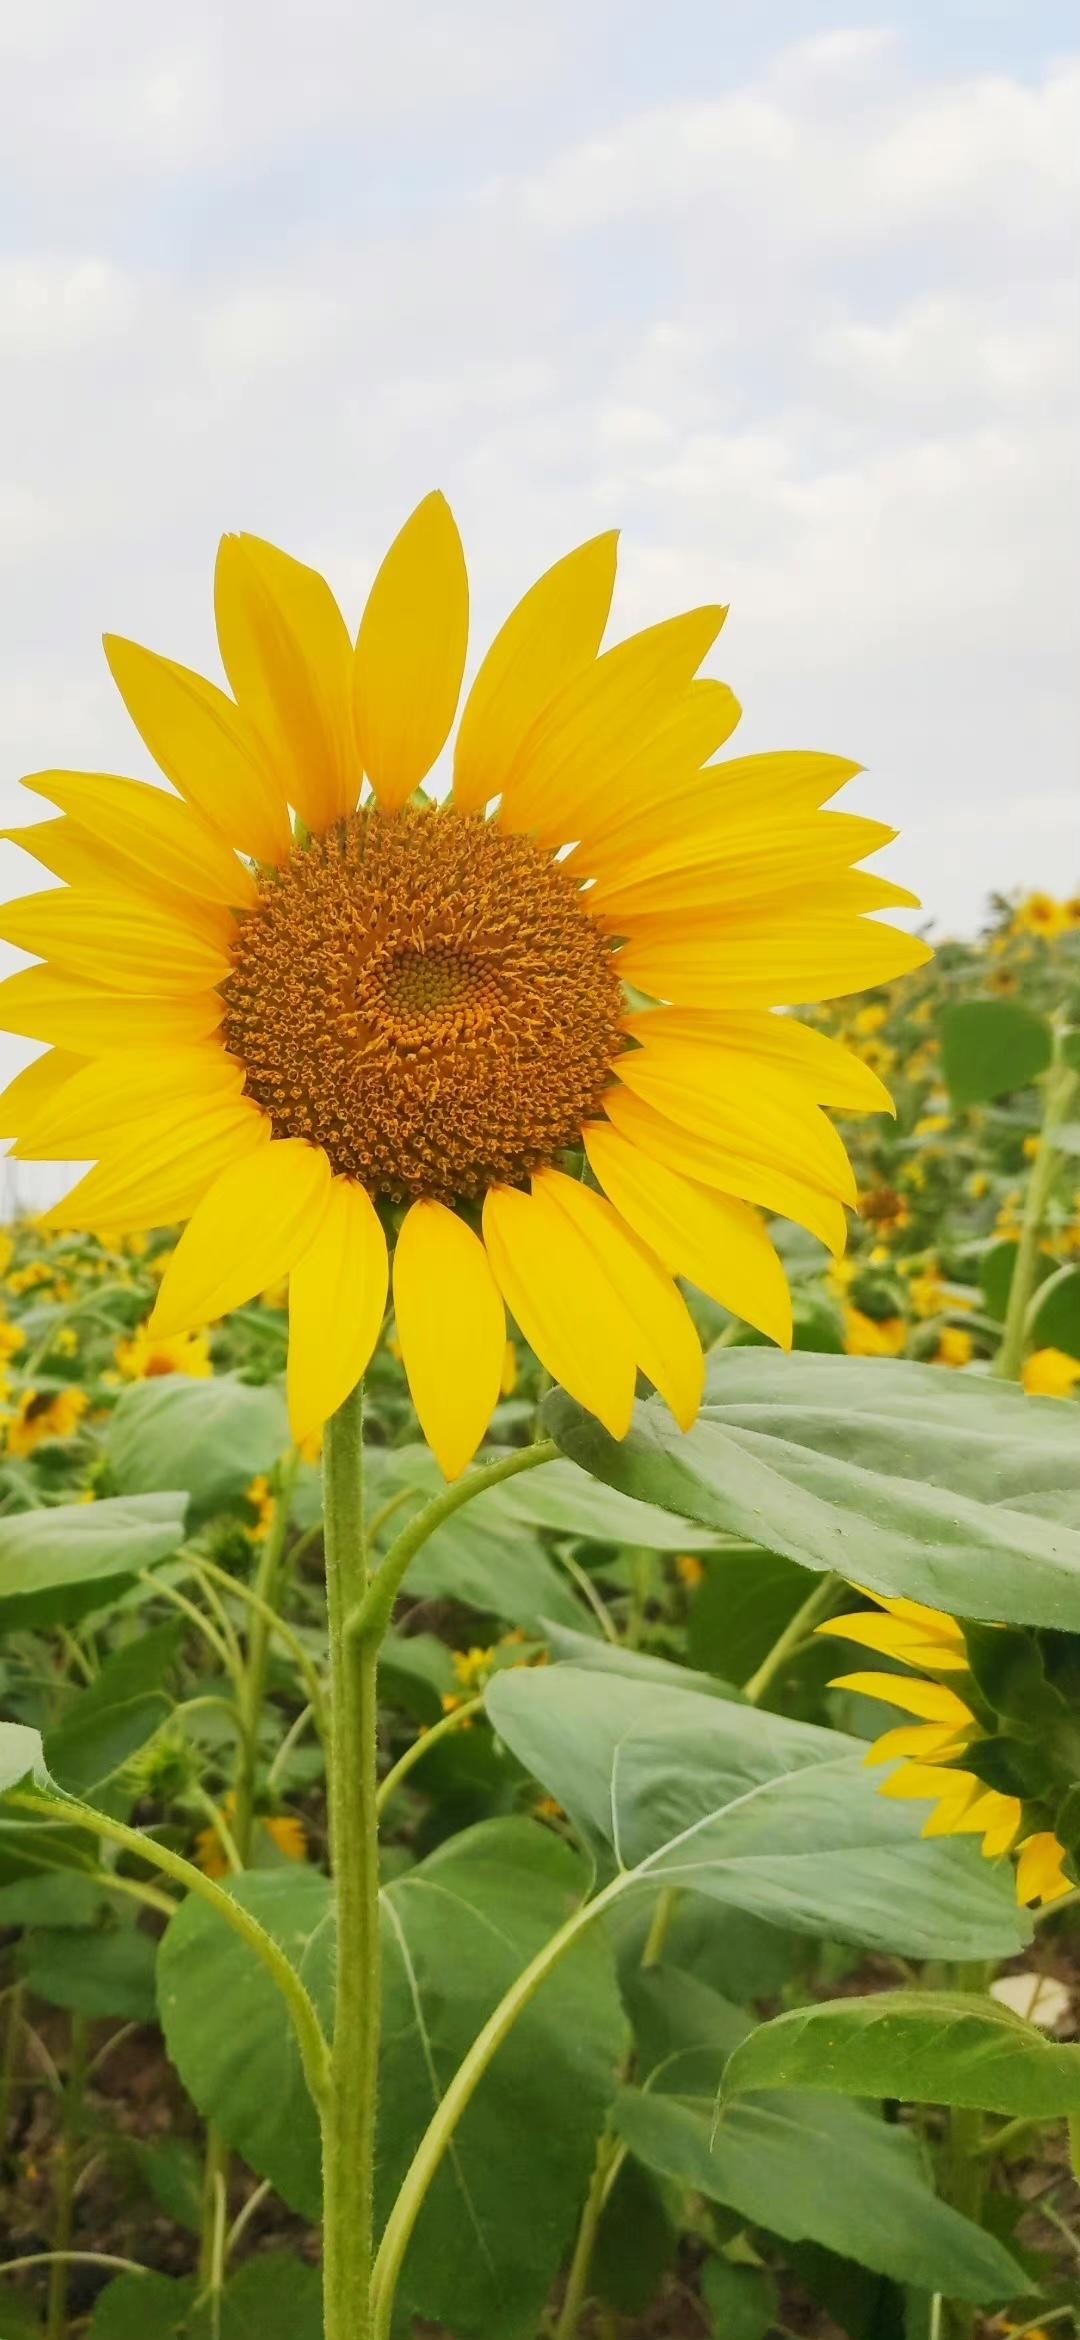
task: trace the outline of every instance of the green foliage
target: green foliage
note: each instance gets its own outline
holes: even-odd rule
[[[188,1497],[192,1523],[233,1505],[256,1476],[270,1471],[287,1442],[287,1424],[280,1385],[251,1386],[231,1375],[193,1379],[177,1373],[133,1383],[121,1395],[110,1420],[104,1449],[112,1484],[122,1495],[141,1496],[164,1490],[182,1490]]]
[[[724,2075],[725,2097],[765,2087],[808,2087],[855,2096],[894,2097],[911,2101],[976,2107],[1016,2118],[1039,2120],[1080,2114],[1080,2047],[1055,2043],[992,1999],[895,1991],[869,1999],[847,1998],[808,2008],[793,2009],[751,2033],[733,2055]]]
[[[1048,1069],[1053,1053],[1052,1031],[1047,1019],[1014,1000],[963,1000],[947,1006],[940,1021],[943,1069],[954,1106],[975,1106],[1025,1087]]]
[[[186,1498],[180,1493],[155,1492],[122,1496],[85,1506],[74,1505],[20,1513],[0,1520],[0,1630],[8,1632],[60,1622],[70,1624],[90,1610],[106,1607],[138,1573],[151,1569],[177,1551],[184,1534]]]

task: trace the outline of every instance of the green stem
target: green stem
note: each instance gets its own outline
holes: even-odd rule
[[[326,1426],[324,1449],[324,1513],[330,1664],[328,1775],[330,1838],[337,1903],[337,1979],[329,2087],[323,2109],[324,2226],[323,2231],[325,2340],[370,2340],[373,2243],[373,2196],[380,2009],[377,1777],[377,1674],[379,1635],[350,1633],[349,1622],[365,1601],[368,1583],[363,1525],[362,1391],[358,1388]]]
[[[81,2127],[86,2066],[87,2026],[85,2017],[75,2014],[71,2019],[69,2064],[62,2100],[61,2132],[58,2140],[54,2227],[46,2315],[46,2340],[63,2340],[67,2330],[68,2270],[73,2228],[75,2161]]]
[[[22,2028],[26,1987],[20,1979],[10,1987],[6,2012],[2,2063],[0,2067],[0,2164],[5,2159],[12,2098],[14,2090],[19,2041]]]
[[[610,2129],[605,2129],[599,2140],[592,2177],[580,2220],[560,2311],[552,2340],[577,2340],[582,2311],[585,2305],[592,2262],[600,2224],[609,2189],[609,2177],[621,2150],[619,2141]]]
[[[328,2049],[315,2008],[294,1966],[256,1919],[230,1894],[191,1863],[150,1836],[74,1800],[18,1791],[7,1794],[6,1804],[84,1830],[115,1844],[166,1874],[186,1890],[204,1901],[240,1936],[270,1974],[287,2005],[297,2039],[308,2087],[318,2105],[326,2094]]]
[[[1079,1076],[1059,1059],[1046,1075],[1041,1141],[1028,1183],[1016,1260],[1009,1294],[1002,1343],[991,1370],[998,1378],[1019,1379],[1024,1358],[1029,1312],[1037,1274],[1042,1230],[1047,1205],[1063,1158],[1051,1143],[1051,1131],[1069,1110]]]
[[[500,2046],[551,1970],[581,1936],[635,1880],[635,1872],[621,1872],[602,1892],[572,1915],[523,1970],[485,2024],[446,2089],[413,2158],[386,2225],[375,2264],[373,2283],[374,2322],[363,2333],[363,2340],[390,2340],[395,2294],[403,2260],[424,2198],[459,2122]]]
[[[376,1810],[380,1816],[404,1780],[431,1749],[456,1730],[466,1725],[479,1713],[483,1712],[485,1703],[484,1696],[480,1695],[451,1710],[411,1743],[381,1782],[376,1799]]]
[[[830,1572],[824,1576],[792,1618],[755,1672],[742,1686],[744,1698],[752,1705],[760,1703],[785,1665],[811,1633],[816,1623],[829,1612],[835,1600],[841,1580],[837,1574]]]
[[[221,2290],[223,2263],[222,2240],[228,2203],[229,2149],[218,2131],[211,2126],[207,2131],[203,2165],[202,2218],[198,2274],[203,2291]]]
[[[470,1472],[430,1501],[397,1536],[347,1621],[348,1636],[380,1643],[390,1623],[400,1587],[415,1554],[442,1523],[479,1494],[509,1478],[558,1458],[559,1450],[554,1441],[545,1439]]]
[[[271,1634],[278,1623],[275,1603],[289,1518],[292,1490],[299,1459],[294,1450],[279,1471],[274,1512],[261,1550],[255,1583],[251,1591],[250,1621],[239,1700],[243,1731],[232,1833],[241,1865],[246,1865],[250,1859],[255,1814],[259,1728],[265,1698]]]

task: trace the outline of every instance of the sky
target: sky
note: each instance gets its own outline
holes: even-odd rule
[[[428,0],[192,0],[174,12],[130,0],[42,0],[0,16],[0,789],[4,824],[41,816],[18,776],[52,766],[153,775],[104,668],[101,631],[120,631],[218,676],[209,592],[221,531],[249,528],[324,568],[353,619],[387,543],[424,492],[441,485],[455,507],[473,574],[474,652],[530,580],[572,543],[611,525],[624,531],[614,635],[704,599],[732,604],[712,665],[744,703],[735,749],[824,747],[866,765],[847,800],[898,827],[888,872],[920,893],[936,932],[973,932],[991,888],[1073,889],[1080,878],[1077,197],[1080,192],[1080,33],[1072,0],[935,0],[873,13],[816,0]],[[0,845],[2,893],[34,890],[41,873],[14,844]],[[7,1074],[32,1051],[0,1040]]]

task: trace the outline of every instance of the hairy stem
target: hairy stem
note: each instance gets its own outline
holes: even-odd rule
[[[814,1627],[830,1610],[835,1601],[841,1580],[835,1573],[829,1572],[823,1576],[805,1601],[800,1606],[752,1676],[742,1685],[743,1695],[748,1702],[755,1705],[760,1703],[785,1665],[811,1633]]]
[[[363,1523],[362,1394],[359,1387],[327,1425],[324,1452],[325,1543],[330,1660],[330,1705],[328,1761],[330,1838],[337,1904],[337,1983],[329,2087],[323,2109],[324,2231],[324,2315],[326,2340],[370,2340],[374,2170],[380,2014],[378,1835],[376,1753],[378,1636],[350,1634],[348,1623],[364,1602],[368,1583]]]

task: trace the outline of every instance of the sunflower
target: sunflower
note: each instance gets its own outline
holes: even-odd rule
[[[968,1675],[968,1654],[962,1625],[949,1615],[909,1599],[870,1593],[880,1613],[865,1610],[831,1618],[815,1631],[849,1640],[917,1671],[911,1673],[862,1671],[835,1678],[830,1686],[869,1696],[917,1719],[886,1731],[869,1749],[867,1764],[897,1763],[879,1792],[888,1797],[930,1802],[934,1807],[922,1833],[926,1836],[977,1834],[988,1859],[1017,1849],[1016,1894],[1021,1905],[1053,1901],[1074,1889],[1064,1869],[1065,1851],[1052,1831],[1038,1831],[1018,1841],[1025,1816],[1020,1798],[986,1787],[974,1771],[963,1768],[963,1757],[984,1734],[955,1677]]]
[[[118,1341],[115,1351],[116,1362],[124,1379],[134,1380],[179,1374],[188,1377],[210,1377],[214,1373],[209,1342],[205,1332],[188,1332],[168,1338],[154,1336],[144,1325],[131,1336]]]
[[[688,1425],[701,1398],[702,1360],[676,1274],[782,1344],[790,1339],[790,1296],[759,1209],[795,1218],[839,1252],[855,1183],[824,1106],[875,1111],[889,1104],[879,1079],[826,1036],[771,1010],[862,990],[925,961],[927,945],[865,915],[913,897],[855,865],[894,834],[876,821],[823,808],[859,767],[835,756],[794,751],[709,763],[735,728],[740,707],[720,681],[696,679],[726,611],[699,607],[599,652],[614,584],[615,537],[596,537],[561,560],[520,601],[480,665],[461,715],[445,802],[421,790],[451,733],[466,660],[468,588],[460,537],[443,497],[430,495],[410,518],[379,569],[354,646],[327,583],[311,569],[250,535],[224,538],[215,579],[219,644],[232,694],[131,642],[107,639],[107,658],[130,715],[176,793],[110,775],[48,771],[28,783],[61,814],[15,834],[63,885],[9,906],[0,934],[42,960],[0,985],[0,1022],[51,1047],[6,1092],[19,1156],[95,1161],[49,1223],[110,1234],[186,1221],[150,1320],[155,1339],[201,1327],[290,1276],[289,1400],[295,1436],[306,1437],[341,1403],[366,1366],[386,1309],[390,1235],[397,1331],[419,1420],[446,1474],[459,1473],[482,1438],[500,1389],[508,1308],[550,1374],[619,1437],[628,1429],[638,1367]]]
[[[75,1434],[88,1405],[86,1393],[76,1385],[55,1390],[38,1391],[32,1388],[24,1390],[6,1427],[7,1448],[12,1455],[22,1458],[31,1455],[38,1446],[50,1440],[67,1440]]]

